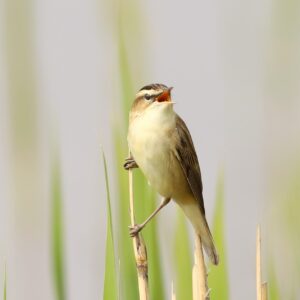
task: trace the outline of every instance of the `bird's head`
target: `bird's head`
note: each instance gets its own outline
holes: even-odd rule
[[[136,95],[135,100],[132,105],[131,110],[131,114],[135,115],[139,115],[141,114],[146,110],[151,107],[164,105],[166,104],[173,103],[171,99],[171,93],[172,87],[168,87],[162,84],[149,84],[151,85],[147,85],[140,89]]]

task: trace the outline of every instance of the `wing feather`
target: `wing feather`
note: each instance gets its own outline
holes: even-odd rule
[[[197,199],[202,213],[205,215],[205,211],[202,191],[203,191],[202,181],[201,176],[200,168],[197,156],[191,136],[187,127],[183,120],[176,114],[176,123],[177,137],[177,141],[175,149],[175,155],[179,162],[186,177],[192,192],[195,198]]]

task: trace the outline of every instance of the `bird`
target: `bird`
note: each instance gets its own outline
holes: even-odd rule
[[[137,93],[130,110],[129,115],[129,122],[127,139],[130,153],[129,157],[125,159],[124,168],[127,170],[136,168],[140,169],[150,184],[163,198],[162,202],[152,214],[142,224],[136,224],[130,228],[130,234],[132,237],[137,235],[154,216],[173,199],[180,207],[191,224],[196,234],[200,237],[202,245],[211,262],[215,265],[220,261],[214,243],[206,218],[203,196],[203,187],[199,163],[191,135],[185,123],[182,119],[174,110],[174,103],[171,96],[172,87],[157,83],[144,86]]]

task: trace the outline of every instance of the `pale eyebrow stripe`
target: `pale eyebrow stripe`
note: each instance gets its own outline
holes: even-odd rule
[[[141,97],[142,95],[142,97],[146,94],[148,94],[152,97],[156,95],[157,93],[157,91],[153,90],[143,90],[139,91],[136,95],[136,98]]]

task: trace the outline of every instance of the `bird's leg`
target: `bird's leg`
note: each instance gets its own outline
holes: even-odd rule
[[[131,155],[130,157],[125,159],[125,162],[123,166],[125,170],[133,169],[134,168],[138,168],[138,166],[133,157]]]
[[[171,198],[164,198],[160,205],[156,209],[142,224],[136,224],[133,226],[129,226],[130,236],[133,237],[137,235],[145,226],[160,210],[170,202]]]

